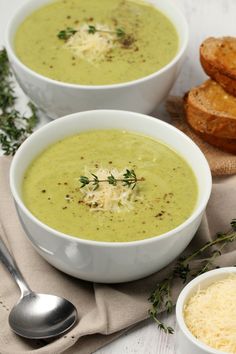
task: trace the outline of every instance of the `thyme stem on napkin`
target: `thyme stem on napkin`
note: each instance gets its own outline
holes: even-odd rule
[[[157,323],[158,327],[166,333],[170,334],[174,333],[174,329],[168,326],[162,322],[158,319],[159,312],[163,310],[170,314],[173,308],[173,304],[171,296],[171,287],[173,279],[178,278],[182,280],[183,284],[195,277],[208,271],[215,268],[214,262],[217,257],[220,256],[223,249],[226,245],[236,240],[236,219],[231,220],[231,228],[228,232],[224,233],[217,233],[215,239],[206,243],[200,248],[189,255],[184,257],[180,257],[176,264],[175,268],[168,278],[164,279],[162,282],[158,283],[156,287],[149,298],[150,303],[151,302],[152,306],[149,312],[150,317]],[[204,259],[200,264],[197,270],[191,268],[191,261],[195,260],[197,256],[203,254],[206,250],[210,251],[210,256]],[[219,246],[217,249],[212,249],[213,246]]]
[[[14,155],[17,149],[28,136],[33,132],[33,128],[37,125],[38,119],[35,106],[31,102],[27,103],[31,111],[31,115],[28,117],[21,114],[17,109],[16,111],[15,105],[17,98],[14,93],[14,84],[12,80],[12,73],[9,62],[7,54],[5,48],[0,51],[0,144],[3,151],[5,155]]]

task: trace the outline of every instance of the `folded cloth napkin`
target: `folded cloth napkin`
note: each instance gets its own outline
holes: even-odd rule
[[[4,266],[0,264],[0,354],[34,353],[43,354],[71,353],[82,354],[89,354],[111,341],[133,325],[147,318],[149,306],[148,297],[157,283],[167,277],[173,269],[174,263],[162,270],[144,279],[129,283],[109,285],[98,284],[82,281],[66,275],[54,268],[38,255],[25,235],[17,216],[9,188],[9,170],[11,159],[4,157],[0,157],[0,235],[15,258],[18,265],[31,288],[37,292],[50,293],[68,298],[77,307],[80,321],[70,332],[59,338],[49,341],[40,340],[36,341],[28,340],[19,337],[10,330],[8,323],[9,312],[19,297],[19,290]],[[213,188],[212,195],[198,233],[188,248],[187,253],[213,238],[216,232],[228,230],[231,219],[236,217],[236,175],[215,181]],[[236,264],[236,245],[232,243],[224,249],[224,253],[216,260],[220,266],[228,266]],[[176,278],[172,291],[174,303],[183,285],[182,282]],[[201,262],[200,259],[194,262]]]

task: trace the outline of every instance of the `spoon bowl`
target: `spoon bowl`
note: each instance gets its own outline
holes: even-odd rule
[[[63,334],[73,327],[77,320],[77,311],[72,303],[65,299],[54,295],[42,294],[38,294],[31,292],[23,296],[10,312],[9,319],[9,325],[16,334],[26,338],[36,339],[49,338]]]

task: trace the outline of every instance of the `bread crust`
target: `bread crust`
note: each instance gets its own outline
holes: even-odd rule
[[[218,38],[210,37],[203,42],[200,47],[200,61],[203,68],[206,74],[219,83],[225,90],[232,95],[236,96],[236,67],[232,66],[232,56],[235,62],[236,60],[236,38],[232,37],[226,37]],[[230,58],[227,57],[229,56],[230,45],[232,45],[232,49],[230,52]],[[228,58],[227,60],[224,59]]]
[[[216,147],[222,150],[236,155],[236,139],[234,139],[220,138],[210,134],[202,133],[197,130],[193,129],[190,125],[190,127],[194,132],[196,134],[203,139],[203,140],[211,145]]]
[[[233,79],[226,75],[221,73],[216,67],[207,61],[202,57],[200,57],[201,64],[206,74],[220,84],[225,91],[234,96],[236,96],[236,79]]]
[[[186,119],[189,125],[195,130],[202,134],[212,135],[219,138],[236,139],[236,116],[231,116],[226,114],[225,112],[215,111],[214,108],[210,109],[209,106],[209,101],[206,99],[208,106],[204,105],[204,94],[209,86],[213,86],[213,91],[214,89],[213,83],[212,85],[210,80],[208,80],[200,86],[192,88],[184,97],[184,102],[186,114]],[[224,97],[221,98],[217,97],[217,99],[224,99]],[[225,93],[222,89],[222,95]],[[236,104],[236,97],[235,102]]]

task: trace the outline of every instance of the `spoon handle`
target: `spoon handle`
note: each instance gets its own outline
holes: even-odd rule
[[[22,297],[27,294],[31,292],[31,290],[27,284],[20,271],[15,261],[9,252],[6,246],[0,237],[0,261],[3,263],[14,279],[19,287],[20,288]]]

